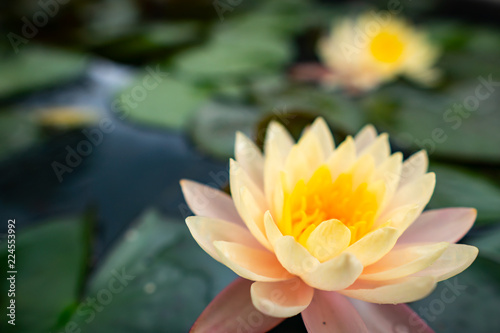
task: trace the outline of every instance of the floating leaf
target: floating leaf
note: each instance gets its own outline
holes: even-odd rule
[[[82,74],[87,63],[85,56],[76,54],[61,50],[37,46],[26,45],[17,53],[9,53],[0,57],[0,90],[0,98],[4,98],[16,94],[55,85],[73,79]]]
[[[492,184],[492,182],[482,176],[466,170],[438,164],[432,164],[430,170],[436,172],[436,187],[432,198],[429,204],[429,208],[460,207],[472,207],[477,209],[478,213],[476,225],[483,225],[491,223],[500,222],[500,188]]]
[[[197,317],[213,297],[236,276],[222,265],[211,259],[199,247],[193,239],[184,223],[162,218],[154,212],[149,212],[142,217],[138,225],[126,232],[125,236],[100,268],[92,280],[83,301],[68,323],[72,323],[83,332],[104,333],[116,331],[118,327],[121,332],[187,332]],[[96,303],[95,309],[88,301],[93,299]]]
[[[160,126],[177,129],[183,128],[201,103],[207,98],[207,91],[200,89],[171,77],[167,77],[166,72],[161,72],[161,76],[152,76],[152,71],[159,72],[158,68],[139,74],[134,84],[119,95],[117,107],[121,117],[136,122],[149,125]]]
[[[224,104],[211,101],[203,106],[198,112],[192,123],[189,127],[189,131],[195,143],[200,149],[212,155],[222,158],[228,158],[234,155],[234,144],[236,131],[240,131],[251,137],[261,116],[255,109],[238,105]]]
[[[15,257],[16,283],[15,294],[16,316],[15,326],[8,325],[5,317],[0,323],[1,332],[48,332],[55,328],[63,309],[73,306],[77,299],[84,267],[86,252],[85,239],[83,229],[84,225],[80,219],[73,218],[48,222],[31,228],[22,230],[16,229]],[[9,288],[6,270],[2,268],[0,283],[1,288],[6,293]],[[0,257],[3,263],[7,263],[7,242],[2,242]],[[9,301],[5,294],[1,296],[0,303],[2,310],[6,308]]]

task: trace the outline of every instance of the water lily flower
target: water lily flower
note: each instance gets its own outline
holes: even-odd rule
[[[356,18],[347,18],[334,25],[330,35],[320,40],[318,47],[319,55],[323,63],[329,70],[331,74],[322,76],[325,85],[335,86],[339,85],[353,90],[364,91],[370,90],[385,82],[393,80],[397,75],[403,75],[423,85],[430,85],[437,81],[440,72],[432,67],[439,54],[438,49],[428,41],[424,33],[415,29],[406,21],[388,13],[385,18],[374,12],[363,14]]]
[[[472,246],[455,244],[472,227],[477,211],[471,208],[448,208],[422,212],[434,191],[435,175],[427,172],[428,157],[424,151],[418,152],[404,162],[401,152],[391,153],[387,134],[378,134],[372,125],[365,126],[354,138],[349,137],[336,148],[330,131],[323,118],[318,118],[296,143],[282,125],[274,121],[268,126],[263,155],[252,141],[239,132],[236,136],[235,159],[230,161],[230,180],[231,196],[213,188],[185,179],[181,183],[186,201],[196,216],[187,217],[186,222],[193,237],[208,254],[241,276],[217,296],[201,315],[193,327],[191,332],[262,332],[270,329],[286,318],[300,313],[309,332],[391,332],[393,325],[405,325],[409,332],[433,332],[423,320],[403,303],[415,301],[428,295],[439,282],[460,273],[474,261],[479,250]]]

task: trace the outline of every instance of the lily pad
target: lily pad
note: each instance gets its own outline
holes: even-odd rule
[[[219,102],[211,101],[202,107],[193,119],[189,131],[194,142],[200,149],[214,156],[224,159],[234,156],[234,147],[236,130],[242,132],[251,138],[261,115],[255,108],[248,107],[236,104],[224,104]]]
[[[477,219],[475,225],[483,225],[500,222],[500,188],[496,186],[488,179],[480,175],[464,169],[452,167],[440,164],[431,164],[430,170],[436,172],[436,187],[432,198],[429,204],[429,208],[462,207],[472,207],[477,209],[478,213]]]
[[[113,332],[119,328],[120,332],[187,332],[198,316],[211,299],[231,281],[235,278],[234,274],[222,265],[208,257],[192,238],[185,224],[181,221],[162,218],[157,213],[149,212],[142,217],[137,225],[126,232],[124,237],[100,268],[89,284],[86,294],[73,316],[67,324],[79,328],[83,332]],[[96,302],[94,307],[88,300]]]
[[[83,73],[87,63],[87,58],[86,56],[56,49],[38,46],[22,45],[24,47],[17,53],[7,53],[0,57],[0,90],[0,98],[5,98],[17,94],[58,84],[75,78]]]
[[[208,92],[194,86],[178,80],[158,67],[149,67],[149,70],[139,74],[133,84],[119,95],[115,106],[115,110],[120,118],[144,124],[175,129],[183,128],[199,106],[207,98]]]
[[[16,112],[2,111],[0,114],[0,160],[4,157],[18,152],[26,148],[35,143],[40,139],[41,135],[40,131],[35,119],[25,114],[21,114]]]
[[[16,315],[15,326],[8,325],[5,317],[0,323],[1,332],[48,332],[55,329],[63,309],[74,306],[81,287],[81,278],[85,267],[86,251],[84,225],[80,219],[75,218],[50,221],[28,229],[20,230],[16,229],[15,256],[15,292]],[[0,283],[1,288],[7,293],[9,286],[6,278],[11,275],[6,270],[2,268]],[[7,245],[5,240],[1,245],[0,259],[3,263],[7,263]],[[9,301],[5,293],[0,300],[1,309],[6,308]]]

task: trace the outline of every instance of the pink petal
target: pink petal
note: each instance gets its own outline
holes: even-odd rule
[[[186,201],[189,207],[196,215],[210,217],[229,221],[240,225],[246,227],[238,213],[231,197],[227,194],[214,188],[189,180],[182,180],[180,183]]]
[[[354,307],[345,297],[335,292],[328,292],[316,290],[312,301],[308,308],[302,312],[302,317],[308,332],[313,333],[350,332],[369,332],[363,320]]]
[[[461,239],[469,230],[472,226],[475,220],[477,212],[474,208],[448,208],[426,211],[406,230],[398,240],[398,244],[424,242],[446,242],[455,243]]]
[[[283,318],[276,318],[265,315],[259,311],[253,306],[250,295],[250,288],[253,282],[240,278],[238,278],[221,292],[205,309],[194,324],[190,331],[192,333],[204,333],[235,332],[259,333],[268,331],[283,321]]]
[[[376,333],[399,332],[415,333],[435,333],[414,311],[405,304],[379,304],[369,303],[353,299],[351,299],[351,302],[363,319],[370,333]]]

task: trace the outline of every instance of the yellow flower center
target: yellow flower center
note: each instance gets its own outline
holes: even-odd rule
[[[306,184],[304,180],[298,181],[291,193],[285,193],[284,207],[282,219],[278,225],[283,235],[291,235],[300,243],[305,246],[309,236],[316,227],[324,221],[337,219],[351,230],[351,244],[358,240],[371,230],[378,206],[377,196],[367,188],[367,183],[362,183],[354,189],[352,174],[343,173],[333,182],[329,169],[325,166],[321,166]]]
[[[389,63],[394,63],[398,61],[402,54],[405,46],[397,34],[386,32],[381,32],[375,36],[371,42],[370,47],[373,56],[378,60],[382,62]]]

